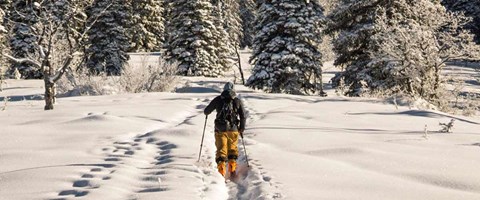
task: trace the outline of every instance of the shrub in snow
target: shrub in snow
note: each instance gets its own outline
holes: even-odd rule
[[[107,76],[105,72],[97,76],[92,76],[90,73],[81,71],[69,71],[66,76],[59,81],[57,88],[60,95],[65,96],[99,95],[105,95],[125,93],[156,92],[172,91],[178,82],[176,75],[177,66],[166,62],[160,59],[156,65],[148,65],[144,64],[140,66],[127,66],[120,76]]]
[[[130,47],[129,40],[126,34],[130,18],[128,10],[131,5],[129,0],[116,0],[110,1],[98,0],[94,0],[92,5],[87,10],[88,20],[90,23],[95,22],[88,33],[88,42],[89,46],[86,50],[87,66],[91,73],[97,74],[103,72],[107,73],[109,75],[120,75],[129,58],[127,52]],[[97,13],[105,12],[98,17]]]
[[[228,66],[221,66],[226,63],[223,48],[226,48],[223,41],[228,39],[226,33],[222,33],[222,27],[218,27],[212,14],[214,8],[209,0],[177,0],[173,1],[169,1],[168,21],[166,29],[166,50],[165,54],[169,61],[179,62],[179,74],[189,76],[205,76],[216,77],[222,75],[225,70]]]
[[[120,88],[121,86],[121,91],[129,93],[152,92],[159,92],[172,91],[178,82],[177,71],[178,63],[169,63],[163,60],[164,59],[160,59],[155,65],[151,65],[131,66],[127,67],[120,77],[119,82]]]
[[[253,53],[250,61],[254,64],[251,77],[247,80],[247,85],[253,88],[275,93],[304,94],[309,94],[322,93],[322,72],[321,68],[323,64],[321,51],[320,53],[318,46],[322,41],[320,29],[321,25],[324,21],[322,7],[315,1],[309,1],[311,2],[291,0],[278,0],[276,1],[266,1],[261,4],[255,24],[256,34],[253,44]]]
[[[448,77],[447,84],[447,89],[444,96],[448,97],[445,103],[449,105],[447,109],[443,109],[446,111],[455,114],[460,114],[470,116],[476,115],[478,110],[480,110],[480,94],[475,93],[475,92],[470,90],[465,83],[466,80],[464,80],[465,76],[459,76],[459,74],[452,73],[445,75]],[[470,78],[469,76],[466,77]]]

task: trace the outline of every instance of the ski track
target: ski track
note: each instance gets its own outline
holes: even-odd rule
[[[179,146],[168,141],[161,140],[153,134],[157,132],[168,131],[169,129],[187,124],[191,124],[190,120],[203,114],[192,109],[192,111],[184,112],[180,112],[180,116],[173,117],[174,120],[168,123],[164,128],[130,137],[115,140],[110,138],[100,147],[92,152],[93,156],[100,156],[102,161],[100,164],[86,164],[76,165],[84,168],[79,170],[79,175],[74,175],[69,187],[59,190],[54,197],[47,199],[61,200],[82,198],[93,199],[142,199],[138,197],[150,193],[157,193],[170,190],[169,185],[162,183],[162,180],[170,178],[168,171],[171,170],[182,171],[191,177],[195,177],[198,181],[203,183],[203,187],[198,190],[201,197],[205,191],[209,190],[208,186],[213,183],[205,181],[204,177],[213,174],[209,171],[193,164],[184,164],[187,163],[192,163],[193,157],[178,155],[172,152]],[[196,99],[197,108],[203,104],[200,99]],[[115,196],[110,195],[112,190],[115,191]]]
[[[198,198],[203,199],[211,198],[212,194],[221,193],[222,187],[227,189],[228,200],[273,199],[283,198],[280,192],[280,183],[275,183],[262,166],[259,160],[255,160],[255,155],[248,154],[250,167],[247,167],[243,146],[239,140],[238,178],[235,182],[231,181],[222,186],[223,182],[218,183],[216,167],[214,163],[215,151],[215,146],[204,145],[201,161],[195,164],[196,158],[179,156],[172,153],[178,146],[174,143],[156,137],[155,133],[190,125],[194,125],[193,120],[204,116],[203,112],[199,112],[209,100],[195,99],[196,105],[194,109],[186,112],[182,111],[164,127],[153,131],[121,139],[108,138],[99,149],[93,151],[94,156],[100,155],[102,162],[98,164],[83,164],[79,174],[70,182],[70,186],[56,192],[56,196],[48,199],[61,200],[85,198],[90,199],[142,199],[141,196],[155,193],[156,196],[161,197],[159,193],[169,191],[171,186],[162,180],[177,178],[169,176],[168,170],[182,170],[202,184],[198,189]],[[248,96],[242,98],[246,110],[247,120],[247,125],[262,119],[248,101]],[[245,131],[246,149],[253,147],[257,143],[251,138],[255,137],[255,133]],[[206,132],[206,139],[214,140],[213,135]],[[209,124],[209,129],[214,128]],[[110,195],[114,191],[115,196]]]
[[[265,171],[259,160],[251,159],[255,156],[248,153],[248,147],[252,148],[257,143],[251,138],[255,136],[255,133],[245,131],[244,136],[245,140],[250,140],[252,145],[245,144],[247,151],[250,167],[247,167],[246,159],[244,151],[243,144],[239,144],[238,174],[239,176],[238,180],[234,182],[233,181],[226,183],[229,190],[229,196],[228,200],[239,200],[262,199],[280,199],[284,196],[280,192],[280,184],[273,181],[271,176]],[[263,118],[248,101],[248,96],[242,98],[243,104],[246,111],[247,119],[247,131],[248,129],[248,125],[254,123],[254,122]]]

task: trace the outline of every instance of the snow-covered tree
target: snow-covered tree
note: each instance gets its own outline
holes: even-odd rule
[[[243,38],[243,34],[242,21],[240,14],[240,5],[238,0],[217,0],[217,4],[213,3],[220,9],[220,18],[223,23],[223,27],[228,34],[229,41],[233,46],[238,47],[240,43],[241,38]]]
[[[2,17],[1,22],[3,26],[5,26],[6,20],[5,21],[4,17],[8,17],[8,12],[12,10],[11,8],[12,4],[12,0],[0,0],[0,8],[2,11]]]
[[[5,40],[5,35],[7,32],[7,30],[3,23],[3,19],[5,14],[2,7],[0,7],[0,19],[2,23],[0,25],[0,53],[1,51],[2,53],[6,46],[5,45],[4,38]],[[5,62],[1,53],[0,54],[0,91],[2,91],[2,90],[3,79],[5,72],[4,66]]]
[[[129,11],[132,2],[129,0],[115,0],[109,1],[99,0],[95,0],[92,5],[87,10],[88,19],[89,23],[93,23],[93,26],[88,33],[89,38],[88,42],[89,46],[86,50],[87,68],[93,73],[105,72],[109,75],[120,75],[129,58],[127,52],[130,47],[129,40],[127,36],[127,32],[130,18]],[[97,18],[97,14],[103,12],[104,14]]]
[[[240,14],[242,26],[243,33],[242,34],[243,37],[241,38],[240,45],[241,48],[249,47],[253,47],[252,46],[254,35],[254,22],[257,14],[255,1],[253,0],[240,0]]]
[[[231,58],[236,57],[236,51],[239,47],[242,34],[241,20],[238,12],[239,6],[237,0],[227,0],[225,1],[213,0],[212,3],[214,7],[214,11],[212,14],[214,24],[217,28],[218,34],[219,34],[215,46],[217,46],[216,53],[219,58],[219,63],[225,72],[226,71],[231,70],[235,64],[235,61]]]
[[[167,36],[166,41],[166,56],[169,61],[175,61],[179,63],[179,74],[190,76],[210,76],[214,77],[222,75],[225,69],[221,64],[223,60],[222,55],[219,53],[223,39],[219,30],[222,27],[217,27],[212,12],[215,9],[209,0],[177,0],[169,2],[168,21],[166,29]]]
[[[336,75],[333,80],[334,86],[346,86],[346,94],[354,96],[373,93],[394,94],[405,94],[414,98],[420,98],[439,105],[440,94],[443,90],[441,72],[445,62],[451,59],[459,59],[472,57],[471,53],[476,51],[472,41],[472,36],[467,33],[458,31],[459,27],[464,19],[458,16],[449,13],[439,3],[428,0],[399,0],[393,1],[385,0],[369,1],[365,0],[350,2],[338,8],[331,16],[333,20],[330,27],[341,31],[339,36],[335,41],[335,47],[338,57],[334,64],[345,67],[345,71]]]
[[[164,40],[164,27],[163,8],[161,0],[136,0],[132,5],[131,12],[132,10],[132,26],[129,30],[129,34],[131,42],[131,46],[130,51],[139,52],[139,51],[144,52],[160,51],[162,44]]]
[[[346,1],[344,0],[320,0],[319,2],[322,6],[324,8],[324,12],[327,14],[331,12],[343,1]]]
[[[281,0],[275,1],[266,1],[260,6],[258,16],[255,22],[256,35],[254,39],[251,61],[254,65],[251,76],[247,82],[248,86],[256,89],[260,89],[274,93],[307,94],[323,93],[322,79],[322,55],[318,48],[319,43],[321,43],[321,27],[324,21],[323,10],[321,6],[315,1]]]
[[[45,110],[52,110],[55,102],[55,84],[72,65],[78,65],[82,62],[76,62],[76,60],[80,60],[82,47],[85,43],[86,37],[86,33],[96,20],[89,24],[85,24],[86,29],[79,33],[74,22],[83,14],[79,11],[81,6],[74,1],[68,0],[44,0],[34,5],[38,10],[36,16],[38,21],[35,26],[37,40],[32,47],[34,51],[39,52],[34,56],[18,57],[5,54],[5,56],[11,61],[18,64],[29,63],[43,74],[45,93]],[[95,14],[96,18],[102,15],[104,11]]]
[[[4,34],[7,32],[5,26],[4,28],[3,23],[1,23],[0,26],[0,40],[3,40]],[[4,15],[4,12],[2,8],[0,8],[0,19],[3,19]],[[1,46],[2,48],[4,47],[2,46]],[[2,45],[1,43],[0,45]]]
[[[15,12],[9,12],[8,18],[13,22],[12,32],[12,36],[9,37],[10,49],[14,57],[18,57],[22,58],[29,57],[34,57],[38,55],[38,52],[36,46],[38,46],[37,42],[39,33],[36,32],[35,26],[38,22],[39,3],[35,0],[13,0],[12,2],[11,9],[15,10]],[[32,65],[27,63],[14,63],[9,69],[9,74],[13,74],[14,71],[17,70],[21,73],[22,78],[42,78],[42,73]]]
[[[463,12],[465,16],[473,18],[472,19],[472,21],[465,26],[465,27],[469,29],[473,32],[472,33],[476,35],[476,40],[477,44],[480,44],[480,1],[476,0],[442,0],[442,4],[444,4],[447,9],[452,11],[459,12]]]
[[[4,20],[5,15],[5,11],[4,11],[7,5],[3,4],[5,2],[0,2],[0,52],[4,51],[3,50],[6,46],[4,42],[5,36],[7,32],[6,24],[6,20]],[[0,54],[0,59],[1,57],[1,53]]]

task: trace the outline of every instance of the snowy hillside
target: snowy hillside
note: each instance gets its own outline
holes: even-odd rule
[[[246,167],[244,150],[240,144],[240,181],[225,184],[222,177],[217,173],[214,158],[213,116],[209,116],[201,160],[197,162],[204,121],[203,109],[209,101],[215,97],[226,79],[189,78],[189,83],[175,93],[130,94],[107,96],[59,98],[55,110],[43,111],[43,103],[37,95],[43,92],[41,81],[21,81],[9,80],[0,96],[4,110],[0,112],[1,129],[0,138],[0,199],[142,199],[366,199],[370,200],[441,199],[480,199],[480,175],[475,172],[480,164],[478,157],[480,146],[479,119],[450,115],[438,112],[417,110],[385,104],[373,99],[367,99],[336,97],[330,88],[327,92],[331,95],[327,98],[260,93],[237,85],[237,89],[248,111],[247,129],[245,135],[245,143],[251,168]],[[455,119],[453,134],[440,133],[439,122],[445,123]],[[425,137],[425,125],[429,131]],[[11,99],[4,102],[6,95]]]

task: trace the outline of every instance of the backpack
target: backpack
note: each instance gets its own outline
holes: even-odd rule
[[[218,127],[223,131],[231,130],[235,127],[239,128],[238,127],[238,123],[239,121],[237,117],[237,109],[234,104],[235,100],[236,99],[224,98],[223,99],[223,104],[222,108],[217,117],[215,121]],[[221,129],[226,129],[224,130]]]

